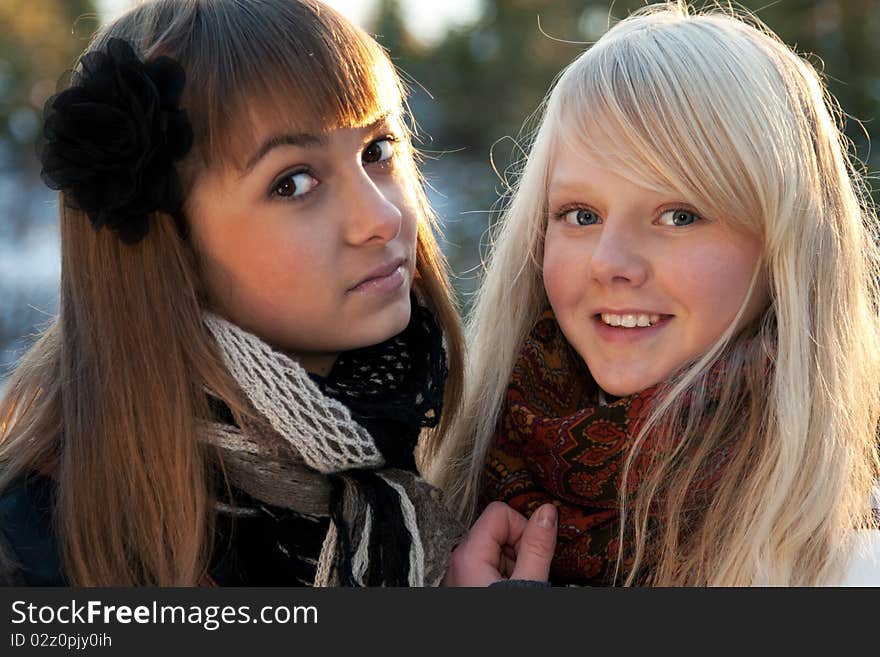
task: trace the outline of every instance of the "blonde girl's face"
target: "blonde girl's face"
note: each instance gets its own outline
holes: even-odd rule
[[[418,209],[408,143],[397,119],[389,115],[364,128],[341,128],[318,132],[266,128],[242,170],[230,165],[207,170],[194,185],[187,202],[191,233],[211,301],[227,318],[298,359],[310,371],[326,373],[340,352],[381,342],[404,330],[410,318],[410,293],[415,265]]]
[[[616,396],[634,394],[664,380],[688,361],[707,351],[733,322],[747,294],[762,251],[759,238],[736,230],[712,217],[705,217],[684,199],[643,188],[609,171],[567,145],[558,152],[550,176],[548,203],[549,213],[544,249],[543,270],[545,290],[563,333],[586,363],[600,388]],[[762,276],[740,323],[753,319],[767,304],[766,286]]]

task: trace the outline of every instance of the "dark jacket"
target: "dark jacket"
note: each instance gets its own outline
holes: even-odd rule
[[[301,515],[289,510],[265,505],[235,490],[235,505],[224,505],[225,512],[217,512],[214,547],[209,573],[214,582],[222,586],[310,586],[314,579],[316,562],[329,522],[326,518],[315,518]],[[62,568],[52,520],[56,486],[52,479],[39,475],[32,475],[9,487],[0,497],[0,586],[69,586]]]
[[[7,565],[0,569],[0,585],[65,586],[66,581],[62,573],[57,544],[51,528],[51,518],[54,501],[54,487],[50,479],[40,476],[35,476],[11,486],[0,499],[0,549],[4,554],[0,555]]]

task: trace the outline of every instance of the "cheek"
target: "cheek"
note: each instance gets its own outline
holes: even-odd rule
[[[699,336],[700,347],[707,347],[726,330],[735,317],[746,297],[758,259],[758,252],[752,249],[723,246],[715,248],[708,248],[679,259],[670,269],[667,279],[667,286],[691,315],[693,333]]]
[[[302,288],[309,288],[312,278],[318,277],[325,268],[324,261],[325,242],[319,241],[314,243],[284,233],[268,234],[268,233],[237,241],[226,264],[239,280],[250,281],[255,287],[267,290],[282,290],[287,294],[298,295]]]
[[[543,282],[548,299],[555,312],[559,313],[578,301],[582,296],[589,278],[585,269],[589,260],[589,254],[585,246],[557,237],[552,230],[548,230],[545,240],[543,259]]]
[[[275,222],[266,221],[261,229],[255,229],[252,221],[227,221],[224,230],[205,237],[200,244],[200,255],[204,266],[205,282],[213,299],[233,317],[249,314],[259,315],[280,312],[293,301],[313,296],[315,291],[327,284],[327,263],[333,259],[327,245],[333,242],[316,235],[300,235],[288,225],[282,231]]]

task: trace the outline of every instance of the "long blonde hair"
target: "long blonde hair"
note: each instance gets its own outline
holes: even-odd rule
[[[208,568],[213,538],[211,469],[216,464],[197,438],[198,421],[208,416],[205,388],[214,391],[238,413],[243,408],[200,319],[206,303],[196,256],[168,216],[153,216],[149,235],[135,246],[123,244],[114,232],[93,230],[83,213],[69,207],[61,195],[62,266],[59,315],[12,374],[0,407],[0,491],[21,476],[40,471],[58,482],[54,521],[64,572],[72,585],[191,585],[201,582]],[[195,133],[195,146],[181,168],[185,187],[211,163],[239,158],[252,139],[253,110],[310,121],[321,127],[366,125],[388,110],[403,112],[404,90],[385,52],[375,41],[330,8],[312,0],[155,0],[135,7],[98,34],[88,50],[101,49],[110,37],[126,38],[145,59],[166,55],[181,63],[188,77],[183,100]],[[420,206],[415,284],[417,293],[436,315],[446,336],[449,373],[444,407],[454,410],[462,393],[463,341],[443,258],[433,235],[434,220],[410,151],[402,151]],[[425,437],[424,454],[432,455],[450,419],[447,413],[438,430]]]
[[[839,128],[840,113],[814,69],[755,19],[720,10],[694,13],[681,1],[648,6],[619,23],[564,70],[545,101],[543,115],[526,162],[495,234],[493,254],[466,328],[470,353],[462,412],[430,472],[464,519],[473,518],[484,463],[519,347],[548,301],[542,285],[543,236],[546,229],[548,177],[558,145],[565,140],[634,183],[690,200],[708,216],[722,218],[762,238],[764,250],[749,296],[760,273],[767,274],[771,301],[761,317],[736,335],[732,324],[712,348],[673,377],[634,444],[622,476],[622,491],[634,458],[649,430],[676,436],[677,449],[654,460],[650,474],[631,500],[620,498],[622,543],[634,562],[624,582],[664,585],[810,585],[840,582],[854,528],[872,526],[869,494],[879,475],[877,434],[880,411],[880,345],[878,223],[860,172],[847,156],[848,145]],[[732,433],[736,433],[728,465],[707,507],[696,518],[686,502],[695,477]],[[724,382],[717,408],[707,409],[708,371],[720,358],[729,363],[728,372],[744,373]],[[662,526],[654,527],[647,521],[650,508],[661,507]]]

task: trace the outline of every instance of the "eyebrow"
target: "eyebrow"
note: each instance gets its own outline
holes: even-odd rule
[[[313,147],[326,145],[327,140],[326,135],[303,132],[299,133],[290,133],[273,135],[263,142],[254,154],[250,157],[242,170],[241,177],[245,176],[255,167],[258,162],[274,149],[285,146],[304,147]],[[366,132],[370,132],[380,125],[388,121],[392,113],[386,112],[369,124],[361,128]]]
[[[263,142],[254,154],[250,157],[242,170],[242,177],[248,173],[255,167],[257,163],[273,150],[279,147],[287,146],[308,147],[320,146],[326,144],[326,137],[323,135],[318,135],[311,133],[291,133],[285,134],[273,135]]]

